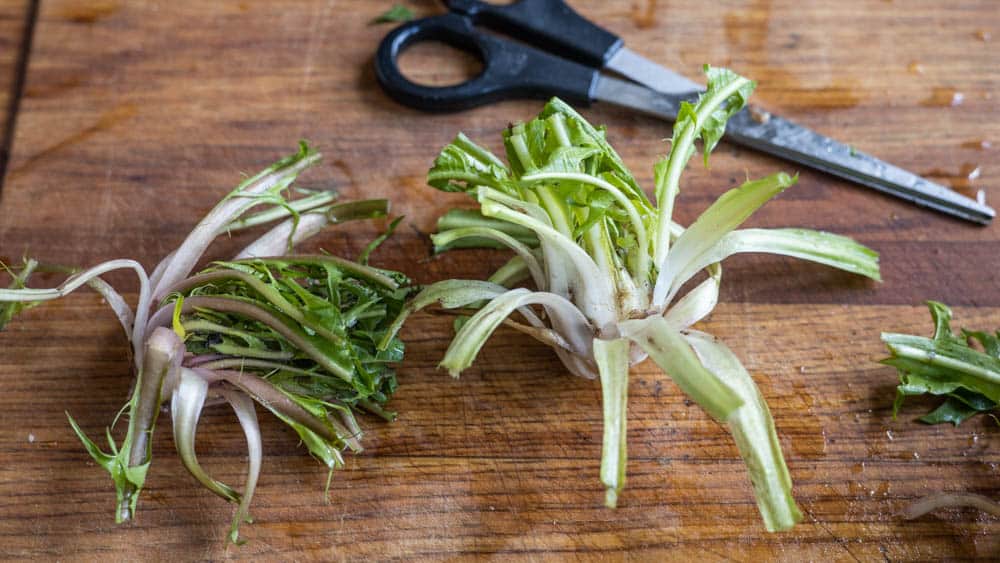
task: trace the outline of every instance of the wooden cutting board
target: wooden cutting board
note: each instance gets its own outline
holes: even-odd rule
[[[417,315],[404,332],[409,347],[393,406],[402,414],[392,425],[366,418],[365,450],[333,477],[329,503],[324,502],[325,473],[280,423],[262,417],[266,457],[245,546],[225,546],[231,507],[196,485],[179,463],[165,421],[157,434],[148,484],[134,524],[114,525],[112,484],[73,438],[64,411],[97,436],[125,400],[130,380],[121,330],[97,297],[83,293],[27,312],[0,336],[0,557],[39,559],[382,559],[495,557],[505,559],[721,559],[851,560],[998,557],[1000,522],[971,511],[947,511],[906,523],[896,513],[913,499],[940,489],[1000,496],[996,424],[983,416],[957,428],[912,422],[933,403],[913,400],[894,421],[890,413],[896,374],[880,365],[880,330],[929,333],[930,321],[920,302],[931,297],[954,305],[959,326],[1000,327],[1000,229],[962,224],[804,169],[799,183],[750,219],[753,226],[806,226],[850,235],[882,252],[884,283],[876,284],[814,265],[776,257],[742,256],[727,262],[722,304],[701,328],[722,337],[745,362],[771,406],[805,518],[791,533],[767,534],[760,521],[745,472],[728,435],[649,363],[635,370],[630,386],[628,486],[616,511],[605,509],[598,477],[601,423],[599,386],[568,375],[547,348],[502,330],[458,382],[435,369],[450,337],[450,318]],[[202,214],[240,179],[309,139],[326,158],[302,183],[338,189],[345,198],[389,196],[407,224],[377,253],[377,264],[406,271],[421,283],[452,277],[483,278],[504,260],[503,253],[458,253],[430,259],[426,236],[441,212],[466,200],[426,188],[423,177],[437,150],[460,130],[495,149],[506,123],[532,117],[540,103],[513,102],[453,115],[426,115],[394,105],[375,85],[370,59],[387,27],[368,24],[390,1],[151,2],[48,0],[40,4],[0,206],[0,253],[5,261],[27,253],[49,262],[83,266],[114,257],[133,257],[150,267],[175,246]],[[756,102],[859,148],[963,190],[984,188],[987,200],[1000,201],[1000,12],[992,0],[660,2],[578,0],[573,7],[623,36],[634,50],[694,78],[703,62],[729,66],[760,81]],[[676,215],[687,224],[718,195],[741,180],[796,166],[723,144],[707,170],[693,164],[685,179]],[[585,110],[585,116],[608,127],[609,138],[647,188],[670,125],[603,106]],[[200,458],[223,481],[241,483],[245,460],[241,434],[229,413],[207,412],[199,437]],[[0,2],[0,109],[7,103],[28,2]],[[430,47],[406,57],[408,71],[426,81],[441,81],[470,69]],[[315,246],[353,257],[382,225],[331,229]],[[241,247],[241,239],[221,241],[211,254],[221,258]],[[420,16],[439,12],[438,2],[408,2]],[[134,293],[131,279],[110,278]]]
[[[12,133],[12,124],[7,118],[16,111],[10,104],[18,99],[16,92],[20,86],[20,79],[24,73],[20,66],[21,56],[30,6],[27,1],[12,1],[0,3],[0,171],[4,168],[9,156],[9,139]]]

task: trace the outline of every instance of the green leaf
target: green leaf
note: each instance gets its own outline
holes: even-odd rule
[[[371,20],[370,24],[394,23],[399,22],[404,22],[413,20],[415,16],[411,10],[405,6],[400,4],[395,4],[394,6],[372,20]]]
[[[978,393],[960,388],[949,394],[949,397],[954,399],[978,411],[988,411],[996,408],[997,403]]]
[[[296,366],[285,371],[301,375],[286,378],[286,385],[294,387],[305,385],[318,396],[353,403],[364,398],[383,403],[395,385],[395,375],[386,364],[402,359],[402,343],[389,332],[394,319],[401,311],[409,289],[400,290],[390,275],[397,275],[328,256],[256,259],[230,263],[218,263],[211,269],[192,278],[178,289],[192,302],[199,305],[186,312],[185,324],[197,333],[188,340],[188,348],[195,354],[220,352],[254,359],[283,362],[294,361]],[[260,364],[265,375],[274,367]],[[229,337],[239,337],[243,342],[231,343]],[[301,376],[302,372],[317,374],[311,377]]]
[[[149,467],[149,462],[129,468],[128,461],[131,448],[127,438],[121,449],[110,455],[103,452],[83,431],[67,411],[66,416],[74,432],[81,441],[88,453],[97,464],[109,473],[115,486],[117,501],[116,522],[121,523],[131,519],[135,512],[139,495],[144,485],[145,478]],[[114,450],[114,441],[111,445]]]
[[[707,64],[702,68],[707,78],[707,88],[699,97],[695,104],[682,102],[675,121],[671,143],[671,154],[668,160],[673,160],[676,152],[679,158],[677,166],[684,167],[694,152],[694,145],[690,142],[696,137],[700,137],[703,144],[704,163],[707,168],[710,154],[724,134],[727,120],[745,107],[749,98],[756,86],[755,82],[749,80],[726,68],[713,67]]]
[[[952,382],[980,393],[995,401],[1000,401],[1000,361],[968,347],[964,343],[943,339],[935,340],[917,336],[889,333],[882,333],[882,339],[894,356],[884,362],[903,370],[910,374],[942,382]]]
[[[567,146],[559,146],[546,155],[547,159],[542,163],[540,167],[533,171],[534,174],[543,173],[584,173],[587,169],[587,160],[597,155],[601,152],[598,147],[574,146],[571,145]]]
[[[7,289],[24,289],[29,278],[38,266],[38,262],[34,259],[24,258],[20,270],[15,270],[0,261],[0,270],[6,271],[11,276],[11,282]],[[11,301],[9,302],[0,302],[0,331],[18,314],[23,311],[32,307],[37,306],[41,302],[19,301]]]
[[[460,132],[457,137],[440,152],[428,174],[428,184],[442,191],[474,193],[479,186],[487,186],[510,193],[517,191],[512,183],[509,169],[495,156],[487,150],[474,143]]]
[[[935,340],[954,340],[955,338],[950,327],[950,323],[952,316],[952,312],[945,304],[934,301],[927,301],[927,305],[929,309],[935,328],[933,338]]]
[[[607,142],[603,129],[597,129],[589,123],[575,110],[565,102],[557,98],[552,98],[545,106],[537,118],[545,121],[550,125],[548,129],[553,130],[560,124],[564,124],[565,136],[572,145],[583,147],[596,147],[600,151],[594,155],[600,159],[589,172],[594,175],[606,172],[613,172],[631,188],[632,195],[648,202],[644,193],[638,185],[621,158],[611,145]],[[555,115],[561,116],[563,120],[550,120]]]
[[[1000,360],[1000,331],[995,336],[981,331],[968,331],[963,329],[963,334],[966,339],[973,339],[979,342],[983,346],[985,353],[996,359]]]
[[[341,451],[342,445],[326,439],[314,430],[279,411],[269,407],[270,411],[295,431],[312,456],[318,460],[330,470],[343,467],[344,461]]]
[[[937,424],[950,422],[957,426],[962,422],[975,415],[984,411],[969,406],[964,402],[953,397],[949,397],[938,407],[929,413],[920,418],[919,421],[929,424]],[[984,410],[992,410],[992,408]]]
[[[727,120],[745,107],[749,98],[756,86],[755,82],[749,81],[729,69],[705,65],[704,70],[708,79],[707,91],[701,98],[709,97],[718,92],[733,91],[726,99],[724,104],[716,107],[705,119],[701,131],[703,145],[704,165],[708,166],[709,155],[724,134]]]
[[[585,206],[587,210],[586,218],[574,230],[574,238],[579,238],[584,236],[593,227],[603,223],[615,203],[614,197],[607,192],[597,191],[590,193],[588,198],[579,203],[581,206]]]
[[[367,265],[369,257],[375,250],[391,236],[399,224],[405,218],[401,216],[392,221],[384,232],[370,242],[361,253],[357,261],[361,264]]]

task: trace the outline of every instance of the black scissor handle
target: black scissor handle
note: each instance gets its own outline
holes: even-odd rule
[[[623,44],[620,38],[581,16],[562,0],[522,0],[506,5],[497,5],[478,0],[445,0],[445,4],[454,12],[471,17],[474,22],[518,38],[556,54],[592,67],[602,68],[611,56],[620,49]]]
[[[426,111],[457,111],[512,98],[546,99],[555,95],[575,104],[588,105],[592,100],[592,93],[599,71],[518,43],[478,32],[473,26],[471,20],[458,14],[446,14],[407,22],[390,32],[381,42],[375,58],[376,76],[383,89],[395,100],[405,105]],[[439,41],[468,52],[478,57],[483,65],[483,70],[478,76],[460,84],[440,87],[419,85],[406,78],[399,69],[398,57],[407,47],[422,41]]]

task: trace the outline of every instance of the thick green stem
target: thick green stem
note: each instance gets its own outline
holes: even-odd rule
[[[529,270],[535,282],[539,289],[545,290],[545,272],[531,248],[517,240],[513,237],[501,231],[483,227],[463,227],[432,235],[432,240],[436,248],[449,248],[455,241],[465,238],[485,239],[495,241],[512,250],[520,257],[523,263]]]
[[[483,216],[478,210],[452,209],[438,219],[437,224],[437,229],[440,234],[450,230],[471,227],[483,227],[498,230],[533,248],[538,246],[539,242],[533,231],[507,222],[494,219]],[[452,244],[449,248],[458,248],[460,245]],[[436,247],[435,252],[440,252],[444,250]]]
[[[574,239],[574,232],[572,224],[572,220],[564,202],[551,186],[537,186],[534,190],[538,196],[540,205],[547,213],[552,223],[553,228],[570,239]]]

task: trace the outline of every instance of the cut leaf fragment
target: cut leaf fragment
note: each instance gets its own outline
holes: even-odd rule
[[[1000,400],[1000,330],[995,336],[984,332],[963,331],[962,338],[954,334],[950,326],[951,310],[943,303],[927,301],[934,325],[934,334],[932,338],[896,333],[884,333],[880,336],[892,355],[881,362],[896,368],[900,379],[893,414],[896,415],[905,397],[914,395],[931,394],[945,397],[945,402],[919,420],[933,425],[947,421],[957,425],[978,413],[986,413],[995,410]],[[980,352],[969,345],[970,341],[978,341],[984,351]]]

